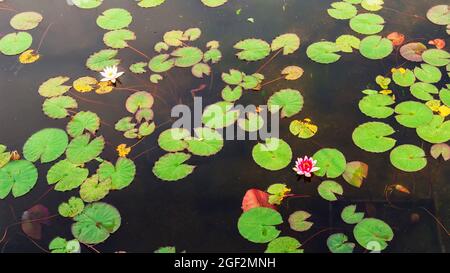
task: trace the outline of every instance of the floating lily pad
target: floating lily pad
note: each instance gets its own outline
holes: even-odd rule
[[[301,244],[297,239],[291,237],[285,236],[274,239],[270,242],[269,243],[266,250],[265,249],[265,253],[303,253],[304,251],[305,250],[301,249],[300,250]]]
[[[167,0],[139,0],[138,6],[145,8],[151,8],[156,7],[164,3]]]
[[[144,91],[140,91],[135,93],[128,97],[128,98],[126,102],[126,109],[131,113],[135,113],[140,109],[150,108],[153,106],[154,100],[153,96],[148,92]]]
[[[368,13],[365,13],[357,15],[350,20],[350,25],[351,29],[361,34],[368,35],[372,35],[380,32],[383,30],[385,21],[382,17],[376,14]]]
[[[321,177],[326,175],[329,178],[335,178],[343,174],[346,168],[346,160],[344,155],[340,151],[336,149],[325,148],[316,152],[312,157],[317,161],[317,165],[320,169],[314,173]]]
[[[187,148],[188,145],[184,139],[190,136],[190,132],[186,129],[180,128],[173,128],[165,131],[160,134],[158,139],[158,143],[160,147],[164,150],[168,152],[178,152],[183,150]]]
[[[26,142],[23,148],[23,152],[24,156],[28,161],[35,162],[40,159],[41,163],[46,163],[51,162],[57,159],[64,153],[66,148],[68,144],[68,137],[65,131],[58,129],[52,128],[48,128],[39,131],[32,135]]]
[[[66,202],[64,202],[59,205],[58,210],[59,214],[64,217],[72,218],[81,213],[83,210],[85,206],[83,200],[77,197],[72,197]]]
[[[426,167],[427,163],[425,152],[419,147],[413,145],[405,144],[406,145],[401,145],[392,150],[390,154],[390,158],[392,165],[401,170],[408,172],[415,172],[420,170]]]
[[[112,66],[116,66],[120,64],[120,60],[114,58],[117,56],[118,52],[117,50],[109,49],[104,49],[91,55],[88,59],[86,63],[86,66],[90,69],[94,71],[99,71],[97,72],[103,71],[105,67]]]
[[[450,147],[448,144],[444,143],[439,143],[441,144],[435,144],[431,147],[430,152],[431,156],[435,159],[438,159],[441,155],[445,162],[446,161],[450,160]]]
[[[260,39],[247,39],[234,44],[234,48],[242,51],[236,54],[240,60],[251,61],[256,61],[261,60],[268,56],[270,54],[271,50],[271,49],[270,45],[266,42]]]
[[[392,240],[394,236],[393,232],[389,225],[382,221],[378,219],[372,218],[366,218],[360,222],[356,225],[353,231],[354,236],[357,242],[363,247],[368,250],[381,251],[385,249],[388,245],[387,241],[388,242]]]
[[[4,145],[0,145],[0,169],[10,162],[11,158],[11,153],[5,150],[8,148]]]
[[[360,47],[360,53],[365,57],[369,59],[374,60],[382,59],[388,56],[392,53],[393,49],[392,43],[389,39],[379,36],[375,35],[373,36],[369,36],[361,40]]]
[[[201,29],[197,28],[190,28],[185,31],[184,31],[183,35],[186,39],[190,41],[194,41],[198,39],[201,35]]]
[[[261,129],[264,125],[264,120],[259,114],[251,112],[248,112],[245,119],[242,118],[238,120],[238,126],[243,130],[249,132],[255,132]]]
[[[417,42],[413,42],[415,43],[409,43],[405,45],[404,45],[400,48],[400,52],[401,56],[407,60],[415,62],[422,62],[423,60],[422,56],[423,52],[427,50],[427,48],[424,44]]]
[[[202,61],[203,57],[203,54],[201,50],[195,47],[183,47],[173,51],[171,55],[176,58],[175,59],[175,66],[184,68],[193,66],[194,65]]]
[[[30,30],[36,28],[43,19],[42,15],[39,13],[32,11],[28,12],[22,12],[17,14],[10,20],[10,24],[14,29],[19,30]]]
[[[341,217],[344,222],[348,224],[356,224],[362,221],[364,217],[364,212],[356,212],[356,205],[349,205],[344,208],[341,213]]]
[[[284,89],[275,93],[269,98],[268,103],[268,108],[270,112],[275,113],[281,110],[281,117],[286,118],[291,117],[297,114],[302,110],[304,102],[303,96],[301,94],[298,90],[290,89]]]
[[[434,98],[432,94],[438,94],[439,92],[438,88],[434,85],[430,84],[431,83],[415,82],[410,88],[411,94],[415,97],[421,100],[428,101],[433,100]]]
[[[340,47],[335,43],[324,41],[322,42],[318,42],[314,43],[309,46],[308,47],[306,52],[308,57],[312,60],[319,63],[324,64],[328,64],[333,63],[339,60],[341,56],[339,54],[335,54],[340,51]]]
[[[327,11],[330,16],[336,19],[343,20],[351,19],[352,18],[357,15],[357,8],[353,5],[349,3],[345,2],[335,2],[331,4],[332,9],[330,7]]]
[[[145,68],[148,64],[144,62],[138,62],[133,64],[129,67],[130,71],[136,74],[141,74],[146,73],[146,69]]]
[[[342,52],[351,53],[353,52],[353,49],[359,49],[360,47],[360,39],[352,35],[342,35],[337,38],[335,43],[339,48]]]
[[[67,127],[67,131],[71,137],[77,137],[81,135],[86,131],[91,133],[95,135],[95,132],[99,129],[100,125],[100,119],[97,114],[94,113],[89,111],[81,111],[83,112],[78,112],[71,120],[68,124]]]
[[[276,228],[275,226],[283,223],[282,216],[276,211],[272,209],[263,207],[258,207],[249,210],[243,213],[240,217],[237,224],[239,232],[244,238],[252,242],[257,243],[266,243],[271,241],[278,237],[281,231]]]
[[[98,26],[106,30],[116,30],[128,27],[132,21],[132,16],[127,10],[119,8],[113,8],[105,11],[97,18],[96,22]]]
[[[439,93],[439,97],[442,102],[443,103],[449,107],[450,107],[450,89],[446,89],[445,88],[441,89]]]
[[[78,240],[72,240],[68,241],[65,239],[60,237],[56,237],[50,242],[49,246],[49,250],[53,253],[79,253],[81,252],[81,248],[80,244]]]
[[[57,163],[50,168],[47,174],[47,181],[49,185],[56,184],[55,190],[60,191],[68,191],[76,188],[80,186],[88,176],[89,172],[87,169],[78,166],[72,163],[67,160],[62,160]]]
[[[230,102],[234,102],[240,99],[242,95],[242,92],[243,90],[241,86],[237,86],[233,89],[231,89],[231,87],[227,85],[224,89],[223,89],[221,94],[224,101]]]
[[[300,78],[304,73],[304,71],[301,67],[295,66],[287,66],[282,70],[281,74],[284,75],[286,80],[296,80]]]
[[[221,101],[208,106],[205,109],[202,116],[202,122],[208,127],[214,129],[218,129],[227,127],[235,123],[239,117],[240,112],[238,109],[234,109],[234,106],[231,102]]]
[[[211,67],[208,65],[204,63],[198,63],[193,66],[191,71],[194,76],[198,78],[202,78],[205,76],[209,76],[211,73]]]
[[[244,75],[245,77],[244,73],[243,73],[238,70],[234,69],[230,69],[229,73],[222,73],[222,80],[226,83],[230,85],[238,85],[242,82]]]
[[[103,1],[104,0],[71,0],[72,3],[76,6],[83,9],[92,9],[97,7],[101,5]]]
[[[76,80],[73,82],[73,86],[76,91],[81,93],[85,93],[93,91],[98,82],[95,78],[86,76],[88,77],[81,77]]]
[[[0,52],[6,55],[17,55],[23,52],[29,48],[31,46],[33,38],[32,37],[29,33],[25,32],[19,32],[15,33],[11,33],[4,36],[0,39]]]
[[[111,180],[111,190],[120,190],[124,188],[129,186],[133,181],[136,174],[136,167],[133,161],[129,159],[121,157],[116,162],[115,166],[111,163],[106,161],[102,163],[97,171],[100,181]]]
[[[160,81],[164,79],[163,78],[160,74],[152,74],[149,79],[150,81],[151,82],[155,84],[156,84]]]
[[[344,180],[349,183],[349,184],[358,188],[360,188],[362,184],[364,179],[367,178],[368,172],[368,165],[365,163],[357,161],[353,161],[346,164],[346,167],[344,172],[342,176],[343,176]]]
[[[414,72],[409,69],[397,69],[393,71],[392,77],[393,79],[396,84],[403,87],[408,87],[412,85],[413,85],[416,80],[414,73]]]
[[[450,10],[449,5],[436,5],[428,10],[427,14],[427,18],[433,23],[439,25],[449,25],[450,23]]]
[[[255,145],[252,151],[252,156],[256,163],[263,168],[268,170],[275,171],[280,170],[286,167],[290,164],[292,157],[292,151],[290,147],[284,140],[276,138],[267,138],[264,143],[259,143]]]
[[[163,37],[164,43],[170,46],[178,47],[179,46],[183,45],[183,41],[186,41],[187,38],[184,36],[184,32],[179,30],[175,30],[167,32],[166,32]]]
[[[22,196],[28,193],[35,185],[37,181],[38,176],[38,172],[35,166],[31,162],[24,160],[17,160],[15,161],[11,161],[1,168],[0,169],[0,199],[5,199],[8,194],[12,192],[13,197],[17,198]]]
[[[81,214],[77,215],[74,219],[75,223],[71,226],[72,233],[76,239],[85,244],[97,244],[106,240],[110,235],[118,230],[121,224],[121,216],[117,209],[110,205],[105,203],[97,202],[86,206]]]
[[[375,118],[386,118],[390,116],[394,113],[394,109],[389,106],[395,103],[394,99],[390,96],[381,94],[374,94],[363,97],[359,103],[359,108],[361,112],[370,117]]]
[[[438,49],[429,49],[425,51],[424,51],[422,55],[423,60],[427,63],[433,66],[439,66],[437,67],[449,65],[450,61],[450,54],[446,51]]]
[[[90,134],[85,134],[72,139],[67,148],[66,153],[67,159],[71,162],[75,164],[83,164],[88,162],[98,157],[103,150],[105,145],[105,139],[101,136],[97,137],[90,141]]]
[[[337,195],[341,195],[343,194],[343,190],[342,186],[338,183],[334,181],[330,180],[325,180],[327,181],[324,181],[319,185],[317,190],[318,190],[319,195],[324,199],[328,201],[335,201],[337,200],[336,193]]]
[[[135,33],[127,29],[118,29],[120,30],[115,30],[105,33],[103,40],[106,45],[112,48],[117,49],[124,48],[128,46],[127,40],[128,41],[134,40],[137,38],[136,37]]]
[[[355,244],[350,242],[348,242],[348,238],[345,234],[341,233],[337,233],[329,236],[327,240],[327,245],[329,249],[332,253],[353,253],[354,247],[355,249]]]
[[[362,0],[361,5],[363,8],[369,11],[378,11],[382,9],[383,7],[384,1],[382,0]]]
[[[440,81],[442,77],[442,75],[441,71],[437,67],[427,64],[422,64],[420,68],[418,67],[414,68],[414,73],[418,80],[419,80],[426,83],[436,83]]]
[[[169,59],[171,55],[167,54],[162,54],[154,57],[150,60],[148,65],[151,71],[158,73],[166,72],[167,71],[174,67],[175,63],[175,59]]]
[[[203,62],[210,62],[214,64],[214,63],[218,63],[222,58],[222,54],[220,50],[216,49],[210,49],[206,51],[205,51],[203,55]]]
[[[59,77],[51,78],[40,85],[39,89],[38,91],[41,96],[46,97],[56,97],[62,95],[68,91],[71,87],[71,86],[66,85],[62,85],[66,82],[71,78],[60,76]]]
[[[84,201],[88,203],[95,202],[103,199],[109,192],[111,188],[111,180],[106,180],[100,181],[97,174],[92,176],[84,181],[80,188],[80,196],[83,200]]]
[[[313,226],[313,222],[307,221],[311,216],[311,214],[305,211],[296,211],[289,216],[289,220],[288,220],[291,229],[299,232],[303,232],[308,230]]]
[[[201,1],[204,5],[210,7],[214,7],[212,8],[220,6],[226,3],[229,0],[201,0]]]
[[[170,153],[161,157],[155,164],[153,168],[153,173],[160,179],[166,181],[176,181],[182,179],[186,177],[193,172],[195,166],[189,165],[184,163],[192,156],[185,153]]]
[[[393,148],[397,141],[389,136],[396,132],[391,126],[385,123],[379,122],[369,122],[359,125],[354,131],[352,135],[352,139],[357,146],[362,149],[369,152],[380,153],[387,151]]]
[[[435,144],[440,143],[444,143],[450,140],[450,121],[444,121],[444,118],[438,115],[434,115],[434,116],[430,123],[417,128],[416,131],[419,137],[428,142]]]
[[[313,137],[317,132],[318,130],[318,126],[307,121],[293,120],[290,124],[289,129],[292,134],[298,136],[299,138],[306,139]]]
[[[411,128],[416,128],[429,123],[433,118],[433,112],[429,107],[422,103],[413,101],[407,101],[399,104],[395,107],[396,119],[400,124],[406,127]]]
[[[221,134],[215,130],[205,127],[199,128],[194,128],[194,137],[187,137],[185,140],[188,145],[187,148],[192,154],[199,156],[210,156],[215,154],[219,152],[222,148],[224,144],[224,140]]]
[[[272,51],[276,51],[282,49],[283,49],[283,55],[288,55],[293,53],[299,49],[300,45],[300,39],[297,34],[291,33],[287,33],[289,34],[284,34],[277,37],[272,41],[271,48]]]

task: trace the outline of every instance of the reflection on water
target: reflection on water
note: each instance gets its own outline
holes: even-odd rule
[[[321,39],[334,40],[338,35],[351,33],[345,21],[337,21],[327,16],[326,11],[332,0],[234,1],[218,9],[207,9],[198,1],[172,0],[155,9],[139,9],[133,1],[108,0],[99,8],[91,10],[80,10],[63,1],[43,0],[38,1],[16,0],[10,2],[17,10],[36,10],[44,15],[44,22],[32,32],[35,46],[47,25],[53,23],[41,49],[42,59],[35,64],[26,66],[18,64],[15,58],[0,55],[0,106],[1,142],[12,149],[20,150],[25,140],[34,132],[44,127],[64,127],[66,122],[50,120],[41,112],[42,99],[37,92],[38,85],[50,77],[61,75],[71,75],[72,79],[85,75],[98,76],[84,67],[85,61],[89,55],[103,48],[103,31],[96,26],[95,19],[101,11],[114,7],[127,8],[135,16],[131,28],[139,38],[131,44],[151,55],[154,45],[167,30],[199,27],[204,31],[199,45],[211,40],[219,40],[224,59],[213,67],[212,79],[196,79],[186,70],[177,69],[170,73],[172,80],[166,80],[156,87],[151,87],[153,93],[163,98],[171,106],[181,103],[192,105],[191,90],[202,84],[212,87],[199,92],[207,104],[218,101],[223,86],[220,80],[221,72],[236,68],[249,74],[254,72],[262,63],[247,63],[236,60],[233,46],[238,40],[254,37],[270,40],[282,33],[295,32],[302,38],[302,47],[295,54],[278,58],[263,71],[267,78],[276,78],[286,65],[299,65],[306,71],[302,79],[293,83],[279,82],[269,86],[261,92],[246,94],[241,103],[263,104],[272,93],[286,87],[300,89],[306,100],[300,118],[311,117],[320,128],[315,138],[318,144],[299,139],[289,133],[289,121],[285,120],[281,123],[281,137],[291,145],[295,155],[312,154],[322,147],[338,147],[349,160],[360,160],[370,165],[369,176],[362,188],[357,189],[344,185],[344,198],[341,202],[329,204],[317,197],[316,184],[300,182],[289,168],[276,172],[269,172],[257,166],[251,158],[251,150],[256,141],[227,142],[219,155],[207,158],[194,157],[189,163],[198,166],[193,174],[180,182],[168,183],[158,181],[150,171],[154,163],[163,153],[159,148],[137,160],[137,176],[131,187],[109,194],[105,201],[116,206],[122,214],[122,225],[119,231],[98,247],[99,251],[110,252],[121,250],[132,252],[150,252],[164,245],[176,245],[177,249],[192,252],[262,252],[266,246],[249,243],[238,234],[236,224],[241,212],[241,200],[247,189],[254,187],[264,189],[272,183],[288,183],[294,192],[315,196],[308,199],[292,199],[281,211],[286,216],[299,209],[311,212],[314,226],[309,232],[295,234],[284,225],[283,234],[295,236],[302,242],[318,231],[327,228],[342,229],[351,234],[351,227],[343,226],[338,216],[343,206],[356,203],[370,215],[386,220],[394,229],[396,237],[388,250],[398,252],[424,251],[429,252],[449,251],[449,239],[441,234],[434,220],[420,207],[424,207],[439,215],[445,226],[450,226],[450,188],[448,184],[450,168],[434,161],[422,172],[410,174],[396,171],[389,162],[388,154],[370,154],[356,148],[351,139],[351,133],[355,127],[369,119],[360,113],[357,105],[363,89],[378,75],[399,64],[395,55],[381,61],[370,61],[356,54],[345,54],[338,63],[326,66],[311,62],[305,55],[306,46]],[[393,31],[405,33],[409,37],[428,39],[442,35],[442,28],[419,18],[412,18],[388,9],[378,12],[388,21],[383,35]],[[129,94],[124,91],[117,91],[107,96],[85,95],[87,99],[100,100],[104,105],[79,101],[81,110],[94,109],[103,120],[111,125],[126,113],[123,104]],[[48,189],[44,176],[49,166],[42,166],[38,185],[25,197],[13,200],[0,201],[0,228],[15,221],[11,207],[18,216]],[[436,0],[386,1],[386,7],[410,14],[424,15],[428,8],[443,1]],[[30,252],[40,251],[17,230],[11,230],[5,252]],[[55,236],[71,238],[69,220],[59,218],[44,230],[43,247]],[[386,185],[400,182],[413,191],[410,196],[393,195],[391,199],[397,208],[389,207],[383,194]],[[70,197],[71,193],[52,192],[40,202],[55,213],[58,204]],[[413,132],[399,126],[395,136],[400,143],[422,144]],[[160,125],[169,119],[171,107],[157,102],[154,108],[156,121]],[[121,66],[124,70],[131,64],[142,60],[140,56],[125,49],[120,51]],[[326,232],[307,243],[306,252],[325,251]],[[155,146],[158,135],[167,124],[134,149],[137,154]],[[116,131],[104,125],[100,132],[115,145],[124,141]],[[138,86],[149,80],[128,73],[122,79],[125,86]],[[0,31],[2,35],[9,32],[9,14],[2,12],[0,16]],[[115,156],[112,148],[105,152],[106,158]],[[254,24],[247,21],[248,17],[254,18]],[[236,15],[237,9],[242,9],[241,15]]]

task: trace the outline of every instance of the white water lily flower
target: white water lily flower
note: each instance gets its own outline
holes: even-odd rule
[[[100,73],[103,77],[104,78],[100,80],[103,82],[105,82],[109,81],[113,83],[115,83],[118,78],[125,73],[123,72],[118,72],[118,70],[117,66],[113,66],[111,67],[107,67],[101,72]]]

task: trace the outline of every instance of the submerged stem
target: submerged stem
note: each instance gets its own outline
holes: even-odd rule
[[[278,50],[268,61],[258,68],[258,70],[254,73],[259,73],[261,71],[276,58],[283,49],[282,48]]]
[[[128,44],[128,46],[127,47],[133,51],[146,58],[149,60],[150,60],[150,57],[144,53]]]
[[[38,53],[41,47],[44,40],[47,35],[50,28],[53,24],[53,22],[49,24],[45,30],[41,38],[37,48],[36,51]]]

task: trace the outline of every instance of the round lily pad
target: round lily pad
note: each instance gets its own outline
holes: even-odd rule
[[[330,180],[326,180],[319,184],[318,189],[317,189],[320,196],[324,199],[328,201],[335,201],[337,200],[336,193],[337,195],[341,195],[343,194],[343,190],[342,186],[338,183],[334,181]]]
[[[442,88],[439,93],[439,97],[442,102],[443,103],[447,106],[450,107],[450,89]]]
[[[124,48],[128,46],[127,40],[128,41],[134,40],[137,38],[136,37],[135,33],[127,29],[118,29],[120,30],[115,30],[105,33],[103,40],[106,45],[112,48],[117,49]]]
[[[193,154],[199,156],[210,156],[215,154],[219,152],[222,148],[224,144],[224,140],[221,134],[215,130],[210,128],[204,127],[199,128],[194,128],[194,137],[187,137],[185,140],[187,144],[187,149]]]
[[[379,36],[375,35],[373,36],[369,36],[361,40],[360,47],[360,53],[365,57],[369,59],[374,60],[382,59],[386,57],[392,53],[393,49],[392,43],[389,39]]]
[[[255,132],[261,129],[264,125],[264,119],[259,114],[251,112],[247,112],[245,120],[244,118],[238,120],[238,126],[243,130],[249,132]]]
[[[234,102],[240,99],[242,95],[242,92],[243,90],[241,86],[237,86],[233,89],[229,86],[227,85],[222,91],[221,95],[224,100],[225,101],[230,102]]]
[[[164,43],[168,45],[168,46],[172,46],[177,47],[183,45],[183,41],[185,41],[188,39],[184,36],[184,32],[180,30],[172,30],[174,31],[169,31],[165,33],[163,37]]]
[[[31,46],[33,38],[32,37],[29,33],[25,32],[19,32],[15,33],[11,33],[4,36],[0,39],[0,52],[6,55],[17,55],[23,52],[29,48]]]
[[[421,148],[414,145],[404,144],[406,145],[401,145],[392,150],[390,154],[390,158],[392,165],[401,170],[408,172],[415,172],[420,170],[426,167],[427,163],[425,152]]]
[[[202,78],[205,76],[209,76],[211,73],[211,68],[208,64],[202,63],[198,63],[193,66],[192,67],[191,71],[194,76],[198,78]]]
[[[428,10],[427,14],[427,18],[433,23],[439,25],[449,25],[450,23],[450,10],[449,5],[436,5]]]
[[[428,142],[435,144],[440,143],[444,143],[450,140],[450,121],[444,121],[445,119],[441,116],[435,114],[430,123],[421,126],[416,129],[416,131],[419,137]]]
[[[360,39],[352,35],[340,35],[336,40],[336,44],[342,52],[351,53],[353,52],[353,49],[359,49],[360,45]]]
[[[324,64],[328,64],[333,63],[339,60],[341,56],[336,53],[340,51],[340,49],[336,43],[325,41],[321,42],[318,42],[314,43],[309,46],[308,47],[306,52],[308,57],[312,60],[319,63]]]
[[[73,224],[71,228],[73,236],[82,243],[87,244],[97,244],[106,240],[110,235],[118,230],[121,224],[121,217],[119,211],[111,205],[105,203],[97,202],[86,206],[82,212],[74,218],[75,223]]]
[[[205,6],[212,7],[212,8],[220,6],[226,3],[229,0],[201,0],[201,1]]]
[[[352,135],[352,139],[357,146],[362,149],[369,152],[380,153],[387,151],[393,148],[397,141],[389,136],[396,132],[391,126],[385,123],[379,122],[369,122],[359,125],[354,131]]]
[[[353,253],[354,247],[355,249],[355,244],[350,242],[348,242],[348,238],[345,234],[341,233],[337,233],[329,236],[327,240],[327,245],[331,253]]]
[[[304,102],[303,96],[301,94],[298,90],[290,89],[284,89],[275,93],[269,98],[268,103],[268,108],[270,112],[275,113],[281,110],[281,117],[286,118],[291,117],[297,114],[302,110]]]
[[[71,86],[66,85],[62,85],[66,82],[71,78],[60,76],[52,78],[51,78],[40,85],[39,89],[38,91],[41,96],[46,97],[56,97],[62,95],[68,91],[71,87]]]
[[[427,48],[424,44],[417,42],[412,42],[414,43],[409,43],[404,45],[400,48],[400,52],[401,56],[407,60],[415,62],[422,62],[423,60],[422,55],[425,50],[427,50]]]
[[[318,126],[310,122],[304,121],[294,120],[290,123],[289,130],[293,135],[295,135],[299,137],[299,138],[306,139],[313,137],[317,132],[318,130]]]
[[[50,242],[49,246],[49,250],[53,253],[79,253],[81,252],[81,248],[80,244],[78,240],[72,240],[68,241],[65,239],[60,237],[56,237]]]
[[[270,242],[269,243],[266,250],[265,249],[265,253],[302,253],[305,251],[302,249],[300,249],[301,245],[301,243],[296,239],[292,237],[286,236],[282,236],[284,237],[279,237],[275,239]]]
[[[181,47],[183,48],[179,48],[172,52],[171,56],[175,58],[175,66],[184,68],[193,66],[194,65],[202,61],[203,57],[203,52],[199,49],[195,47]]]
[[[421,67],[417,67],[414,69],[414,73],[418,80],[419,80],[425,83],[436,83],[440,81],[442,77],[442,75],[441,71],[437,67],[427,64],[422,64]]]
[[[146,69],[145,68],[148,64],[144,62],[138,62],[133,64],[129,66],[130,71],[136,74],[141,74],[146,73]]]
[[[404,87],[408,87],[412,85],[413,85],[416,80],[416,78],[414,74],[414,72],[409,69],[397,69],[393,72],[392,77],[393,81],[398,85]]]
[[[357,15],[350,20],[350,25],[351,29],[361,34],[368,35],[372,35],[380,32],[383,30],[385,21],[382,17],[376,14],[368,13],[365,13]]]
[[[439,66],[437,67],[449,65],[450,61],[450,53],[444,50],[438,49],[428,49],[422,53],[422,57],[425,62],[433,66]]]
[[[412,95],[418,99],[422,100],[427,101],[433,100],[434,98],[432,94],[438,94],[439,92],[438,88],[434,85],[430,84],[431,83],[416,82],[410,87],[410,91]]]
[[[348,224],[356,224],[362,221],[364,217],[364,212],[356,212],[356,205],[349,205],[344,208],[341,213],[341,217],[344,222]]]
[[[11,191],[14,198],[23,196],[28,193],[36,184],[38,177],[38,172],[35,166],[31,162],[24,160],[18,160],[14,161],[11,161],[1,168],[0,169],[0,199],[5,199]]]
[[[171,55],[167,54],[161,54],[154,57],[150,60],[148,65],[151,71],[158,73],[166,72],[167,71],[174,67],[175,63],[175,59],[169,59]]]
[[[241,83],[245,74],[240,71],[235,69],[231,69],[230,68],[229,73],[222,73],[222,80],[226,83],[230,85],[237,85]]]
[[[76,6],[82,9],[92,9],[97,7],[101,5],[103,1],[104,0],[71,0],[72,3]]]
[[[164,3],[167,0],[139,0],[138,6],[139,6],[143,8],[151,8],[156,7]]]
[[[313,222],[307,221],[311,216],[311,214],[305,211],[296,211],[289,216],[289,220],[288,221],[290,225],[291,229],[299,232],[303,232],[308,230],[313,226]]]
[[[46,99],[43,104],[42,108],[44,113],[49,117],[55,119],[61,119],[67,117],[69,114],[68,109],[74,109],[78,107],[76,100],[71,97],[67,96],[58,96],[60,97],[55,97]]]
[[[115,59],[116,55],[117,57],[118,52],[117,50],[109,49],[104,49],[91,55],[87,60],[86,65],[91,70],[100,72],[101,71],[106,67],[115,66],[119,65],[120,61],[119,59]]]
[[[360,222],[356,225],[353,231],[354,236],[357,242],[364,248],[368,250],[381,251],[385,249],[388,245],[387,241],[388,242],[392,240],[394,236],[393,232],[390,226],[384,222],[378,219],[372,218],[366,218]]]
[[[368,165],[365,163],[357,161],[353,161],[346,164],[346,168],[342,176],[343,176],[344,180],[349,183],[349,184],[358,188],[360,188],[362,185],[364,179],[367,178],[368,172]]]
[[[331,4],[332,9],[330,7],[327,11],[330,16],[336,19],[343,20],[351,19],[352,18],[357,15],[357,8],[353,5],[349,3],[345,2],[335,2]]]
[[[26,142],[23,148],[23,152],[24,156],[28,161],[35,162],[40,159],[41,163],[47,163],[55,160],[61,156],[65,151],[68,144],[68,137],[65,131],[58,129],[52,128],[48,128],[39,131],[32,135]]]
[[[146,91],[141,91],[135,93],[128,97],[127,101],[126,102],[126,109],[131,113],[135,113],[140,109],[150,108],[153,106],[154,100],[153,96],[148,92]]]
[[[80,186],[88,176],[89,172],[88,169],[83,168],[76,165],[72,163],[67,160],[63,160],[58,162],[50,168],[47,174],[47,181],[49,185],[56,184],[55,190],[60,191],[68,191],[76,188]]]
[[[399,104],[395,107],[396,119],[400,124],[406,127],[411,128],[416,128],[429,123],[433,118],[433,113],[431,109],[423,103],[412,101],[407,101]]]
[[[136,173],[136,167],[134,163],[131,159],[121,157],[116,161],[115,167],[112,163],[105,161],[100,165],[97,171],[98,176],[100,181],[111,180],[111,190],[120,190],[129,186],[133,181],[135,177]]]
[[[386,118],[390,116],[394,113],[394,109],[389,106],[395,103],[394,99],[390,96],[381,94],[372,94],[374,95],[369,95],[360,100],[359,104],[359,108],[361,112],[370,117],[375,118]]]
[[[208,128],[218,129],[227,127],[235,123],[239,117],[240,113],[239,109],[234,109],[234,106],[231,102],[221,101],[208,106],[205,109],[202,116],[202,121]]]
[[[186,129],[182,128],[172,128],[163,132],[159,135],[158,142],[159,146],[164,150],[168,152],[178,152],[183,150],[187,148],[188,145],[184,139],[190,136],[190,132]]]
[[[67,125],[67,132],[68,132],[70,136],[75,137],[81,136],[86,131],[92,133],[90,134],[95,134],[95,132],[99,129],[100,125],[100,119],[97,114],[94,113],[90,111],[81,111],[76,114]]]
[[[365,9],[369,11],[378,11],[382,9],[383,7],[384,1],[382,0],[362,0],[361,2],[361,6]]]
[[[326,175],[329,178],[335,178],[343,174],[345,170],[346,166],[346,161],[345,157],[339,150],[335,149],[328,148],[324,148],[316,152],[313,157],[317,162],[316,166],[320,168],[315,174],[322,177]]]
[[[105,11],[97,18],[96,22],[98,26],[106,30],[116,30],[128,27],[129,25],[132,21],[132,16],[127,10],[119,8],[113,8]]]
[[[283,223],[282,216],[275,210],[269,208],[261,207],[256,207],[258,208],[253,208],[243,213],[240,217],[237,224],[239,232],[244,238],[252,242],[257,243],[266,243],[271,241],[278,237],[281,231],[276,228],[275,226]]]
[[[275,171],[280,170],[286,167],[290,164],[292,157],[292,151],[290,147],[286,142],[281,139],[275,138],[267,138],[264,143],[259,143],[255,145],[252,151],[252,156],[256,163],[263,168],[268,170]]]
[[[105,139],[101,136],[97,137],[90,141],[90,134],[85,134],[72,139],[67,148],[66,153],[67,159],[71,162],[75,164],[83,164],[88,162],[98,157],[103,150],[105,145]]]
[[[161,157],[155,164],[153,168],[153,173],[160,179],[166,181],[176,181],[182,179],[186,177],[193,172],[195,166],[189,165],[184,163],[192,156],[185,153],[170,153]]]
[[[270,54],[271,50],[271,49],[270,45],[266,42],[260,39],[246,39],[235,44],[233,48],[240,50],[240,52],[236,54],[240,60],[251,61],[256,61],[261,60],[268,56]]]
[[[84,204],[83,200],[77,197],[72,197],[66,202],[64,202],[59,205],[58,210],[59,214],[64,217],[72,218],[79,214],[83,211],[85,205]]]
[[[30,12],[22,12],[15,15],[10,21],[11,26],[15,29],[18,30],[30,30],[36,28],[43,19],[42,15],[39,13],[32,11],[28,11]]]
[[[271,47],[272,51],[276,51],[282,49],[283,49],[283,55],[286,55],[291,54],[298,50],[300,46],[300,39],[297,34],[292,33],[289,33],[278,36],[272,42]]]
[[[111,180],[107,179],[107,180],[100,181],[98,177],[98,175],[93,175],[93,176],[85,180],[82,184],[80,188],[80,196],[82,200],[88,203],[90,203],[102,200],[109,192],[111,188]]]

